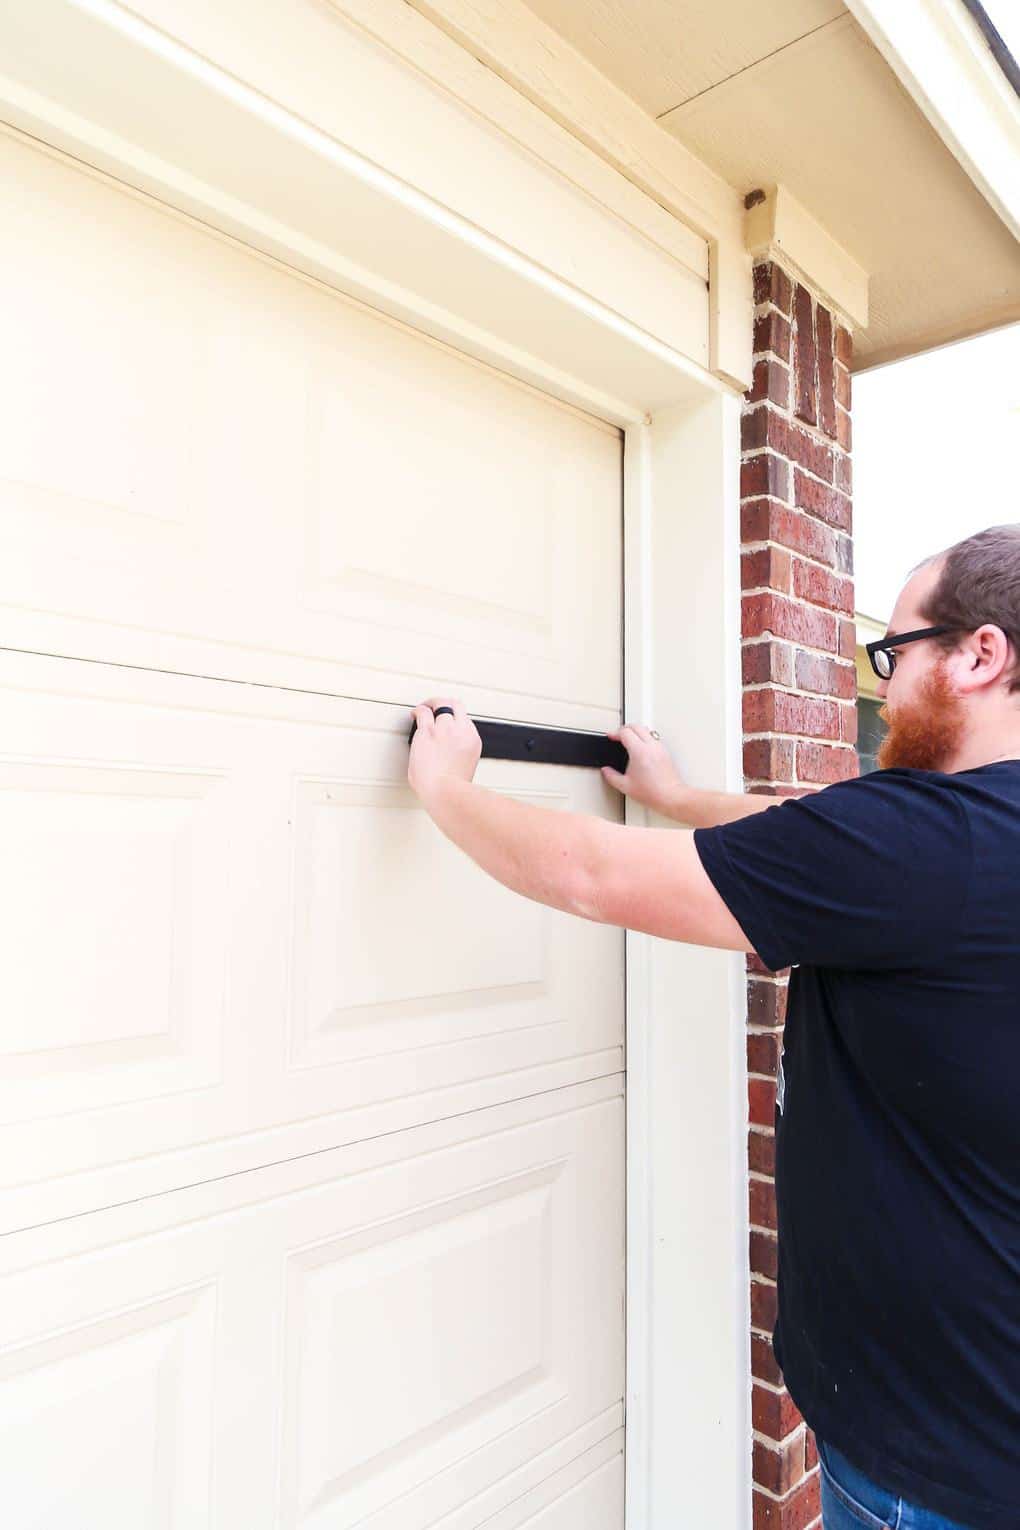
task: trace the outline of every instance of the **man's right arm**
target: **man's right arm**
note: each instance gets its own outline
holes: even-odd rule
[[[661,811],[667,816],[692,828],[711,828],[757,814],[775,805],[784,799],[758,794],[741,794],[710,791],[683,785],[674,789],[663,802]]]
[[[729,793],[698,789],[687,785],[680,776],[665,745],[646,727],[624,726],[607,735],[612,739],[622,742],[628,751],[628,766],[625,774],[607,766],[602,767],[603,778],[624,795],[660,814],[693,828],[711,828],[759,813],[772,806],[780,799],[762,795]]]

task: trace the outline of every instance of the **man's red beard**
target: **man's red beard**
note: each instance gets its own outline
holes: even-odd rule
[[[946,658],[938,660],[922,684],[919,695],[914,701],[898,703],[893,712],[886,703],[878,714],[889,729],[878,751],[877,762],[879,769],[902,768],[944,770],[957,753],[965,730],[965,710],[963,701],[950,685]]]

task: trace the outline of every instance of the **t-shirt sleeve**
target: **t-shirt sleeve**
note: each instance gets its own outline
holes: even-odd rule
[[[694,842],[705,871],[765,965],[772,971],[799,963],[850,969],[914,968],[931,963],[956,938],[972,873],[972,850],[968,819],[957,795],[939,773],[891,769],[832,786],[731,823],[694,832]]]

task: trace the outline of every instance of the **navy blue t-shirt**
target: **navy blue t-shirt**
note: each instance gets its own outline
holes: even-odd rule
[[[776,1186],[779,1234],[778,1319],[772,1343],[789,1391],[810,1426],[883,1488],[979,1530],[1020,1528],[1020,761],[1010,760],[955,774],[907,769],[880,771],[716,828],[694,832],[704,869],[764,963],[772,970],[792,966],[776,1122]]]

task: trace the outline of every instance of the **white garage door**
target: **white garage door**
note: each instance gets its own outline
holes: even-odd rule
[[[7,312],[0,361],[0,607],[0,846],[0,1207],[0,1496],[18,1530],[374,1529],[618,1530],[622,1522],[623,1285],[623,934],[521,900],[487,878],[437,831],[406,785],[408,708],[436,690],[462,695],[474,714],[604,731],[619,722],[621,690],[621,443],[617,431],[352,304],[78,167],[14,138],[0,140],[5,201],[0,277]],[[593,770],[484,759],[479,783],[555,809],[619,817],[619,802]]]

